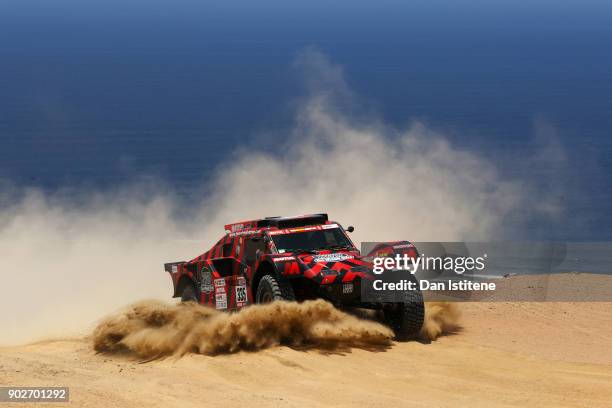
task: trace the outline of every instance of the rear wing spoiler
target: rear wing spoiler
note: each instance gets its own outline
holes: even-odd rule
[[[177,262],[165,263],[164,266],[165,271],[169,273],[174,273],[178,272],[178,265],[186,263],[186,261],[181,261]]]

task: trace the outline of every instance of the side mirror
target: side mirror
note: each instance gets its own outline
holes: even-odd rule
[[[347,232],[351,233],[356,229],[352,226],[349,226],[346,230]]]

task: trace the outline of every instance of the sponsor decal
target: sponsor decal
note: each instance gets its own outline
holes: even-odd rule
[[[246,286],[246,279],[243,277],[238,277],[237,281],[237,285]]]
[[[349,294],[353,293],[353,289],[354,289],[353,283],[344,283],[342,287],[342,290],[343,294]]]
[[[250,223],[235,223],[230,226],[230,231],[233,232],[237,232],[244,229],[252,227]]]
[[[227,309],[227,297],[226,293],[219,293],[215,295],[215,305],[216,309]]]
[[[293,228],[277,230],[273,230],[269,231],[269,235],[277,235],[293,233],[307,232],[310,231],[320,230],[323,228],[319,225],[314,226],[294,228]]]
[[[214,280],[215,292],[215,293],[224,294],[226,293],[226,284],[225,279],[221,278]]]
[[[337,224],[325,224],[327,225],[323,225],[322,224],[321,229],[328,229],[339,228],[339,225]]]
[[[295,228],[289,229],[289,232],[303,232],[310,231],[319,230],[322,228],[319,226],[308,226],[310,227],[305,227]]]
[[[171,269],[172,273],[177,273],[178,271],[178,266],[176,265],[172,265]]]
[[[293,256],[283,256],[285,257],[280,257],[274,258],[274,262],[283,262],[295,260],[295,257]]]
[[[204,266],[201,271],[201,279],[202,277],[201,286],[201,291],[206,293],[210,293],[214,291],[214,288],[212,284],[212,273],[208,267]]]
[[[354,258],[354,256],[352,255],[342,253],[338,253],[336,254],[332,254],[318,255],[314,257],[313,258],[313,262],[336,262]]]
[[[411,244],[402,244],[398,245],[394,245],[393,248],[394,249],[407,249],[413,247],[413,245]]]
[[[231,237],[244,236],[249,235],[253,235],[258,233],[258,230],[243,230],[245,231],[241,231],[230,233],[229,236]]]

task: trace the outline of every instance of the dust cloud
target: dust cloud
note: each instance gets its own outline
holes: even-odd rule
[[[459,307],[457,303],[447,302],[426,302],[424,323],[420,333],[420,337],[425,340],[434,340],[442,335],[455,332],[460,329],[460,317],[461,315]]]
[[[444,136],[417,122],[402,130],[389,127],[379,120],[344,110],[356,97],[345,82],[341,68],[331,63],[321,54],[311,50],[304,53],[296,63],[305,77],[306,93],[296,112],[295,127],[275,154],[258,147],[233,153],[232,160],[219,168],[212,184],[193,188],[203,194],[187,206],[177,202],[171,187],[157,182],[124,186],[112,191],[80,191],[76,194],[46,193],[36,189],[0,188],[0,254],[2,277],[0,288],[1,327],[0,344],[14,344],[51,336],[87,333],[95,320],[115,309],[143,298],[168,299],[171,294],[171,281],[163,269],[163,262],[188,260],[205,251],[222,235],[224,223],[255,217],[324,212],[345,225],[355,225],[354,242],[404,239],[419,241],[483,240],[492,237],[517,209],[524,212],[544,201],[532,200],[526,205],[525,185],[500,178],[492,162],[475,153],[451,145]],[[318,340],[324,335],[306,330],[302,334]],[[211,350],[236,347],[232,344],[219,344]],[[223,330],[238,330],[218,323]],[[281,335],[268,341],[285,341]],[[126,341],[138,341],[138,336],[130,336]],[[224,320],[210,316],[210,321]]]
[[[193,303],[170,304],[151,300],[136,303],[102,320],[94,330],[92,336],[93,347],[99,353],[125,353],[145,359],[150,359],[173,355],[179,356],[189,353],[212,355],[259,350],[279,345],[284,345],[296,348],[338,352],[354,348],[373,350],[384,350],[392,344],[393,331],[381,323],[342,312],[326,301],[317,300],[300,303],[279,301],[263,305],[253,305],[234,313],[227,313]],[[455,304],[437,302],[427,304],[425,322],[420,336],[425,340],[433,340],[446,333],[457,328],[459,314]]]
[[[353,347],[369,349],[384,349],[391,344],[393,333],[390,329],[376,322],[361,319],[338,310],[323,299],[301,303],[279,301],[270,304],[250,306],[235,313],[227,313],[193,303],[170,305],[155,301],[140,302],[117,314],[104,319],[94,331],[92,337],[95,350],[99,352],[128,352],[143,358],[153,358],[169,355],[182,355],[189,352],[210,355],[235,352],[243,350],[253,351],[280,345],[302,348],[313,348],[337,351]]]

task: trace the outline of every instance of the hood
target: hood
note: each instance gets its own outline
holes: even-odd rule
[[[322,251],[318,253],[304,253],[296,256],[307,268],[315,270],[331,270],[336,272],[356,270],[363,272],[369,271],[371,264],[363,259],[362,258],[357,251]]]

